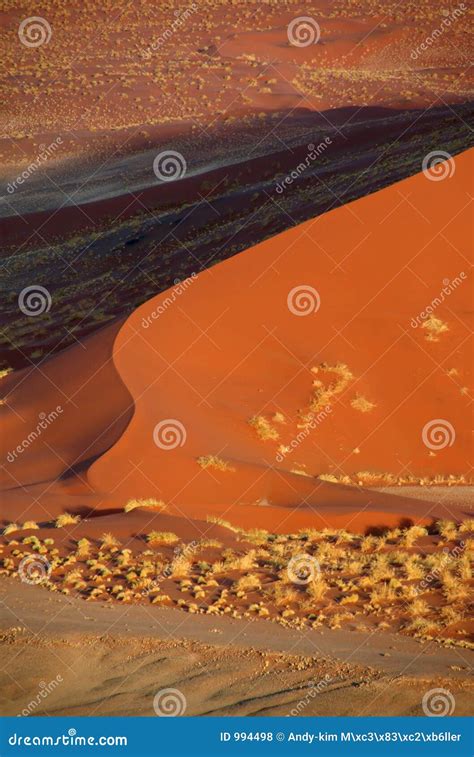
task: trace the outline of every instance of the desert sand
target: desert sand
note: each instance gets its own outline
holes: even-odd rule
[[[30,368],[2,379],[5,401],[1,411],[7,425],[2,476],[12,519],[27,500],[29,517],[40,520],[65,508],[86,514],[88,505],[100,511],[121,510],[129,499],[153,497],[165,503],[169,513],[190,518],[220,515],[242,525],[286,530],[315,524],[363,529],[370,525],[394,524],[403,516],[426,522],[435,517],[458,519],[470,515],[468,489],[459,502],[431,501],[429,484],[469,483],[468,460],[473,449],[467,419],[472,380],[468,357],[471,347],[472,312],[469,283],[459,277],[468,271],[470,153],[456,159],[456,175],[446,182],[431,182],[422,174],[297,227],[152,299],[126,320],[44,362],[40,371]],[[6,458],[27,436],[39,415],[61,405],[62,413],[10,463]],[[424,483],[423,500],[366,490],[364,486]],[[435,309],[435,332],[429,319],[419,317],[446,284],[456,279],[458,283]],[[430,439],[430,421],[445,417],[447,439]]]
[[[3,414],[9,430],[3,468],[4,533],[1,547],[5,580],[22,576],[21,561],[31,554],[40,567],[53,566],[40,579],[50,591],[95,603],[175,607],[193,615],[231,616],[237,620],[267,619],[295,632],[325,628],[365,634],[388,631],[466,651],[472,645],[470,553],[472,546],[469,407],[472,377],[468,359],[473,307],[466,278],[471,154],[457,157],[453,177],[443,182],[430,182],[424,173],[301,225],[183,282],[148,302],[127,318],[34,367],[3,377]],[[309,585],[294,589],[284,571],[287,561],[302,556],[318,568]],[[27,444],[22,443],[42,412],[49,421]],[[447,281],[456,283],[440,303],[434,300]],[[61,409],[49,422],[52,408]]]
[[[2,52],[5,67],[15,76],[15,83],[6,82],[10,103],[3,116],[2,151],[13,164],[38,151],[40,142],[48,144],[50,135],[63,135],[62,153],[72,156],[117,149],[127,151],[152,141],[158,128],[169,134],[176,125],[198,135],[218,123],[229,123],[254,113],[290,111],[299,108],[324,111],[347,106],[385,105],[394,108],[431,106],[436,98],[451,104],[465,102],[471,80],[466,60],[469,49],[469,20],[466,14],[441,11],[435,2],[413,3],[350,1],[305,3],[303,14],[299,5],[289,2],[251,7],[244,3],[208,5],[199,2],[182,5],[174,0],[159,8],[141,1],[138,12],[122,1],[107,5],[92,2],[84,9],[67,2],[59,9],[48,2],[41,8],[43,22],[40,29],[24,32],[25,41],[44,40],[37,48],[18,44],[18,27],[23,18],[23,9],[3,9],[2,15],[6,30]],[[436,44],[421,44],[439,27]],[[302,16],[311,17],[311,22],[290,24]]]
[[[4,328],[0,337],[0,368],[21,368],[79,341],[108,323],[131,314],[137,307],[187,277],[299,223],[419,172],[424,158],[440,150],[454,156],[472,144],[472,77],[468,66],[470,17],[461,10],[440,9],[436,3],[358,2],[323,2],[304,4],[311,23],[299,22],[300,6],[285,1],[250,9],[246,3],[191,4],[187,7],[173,0],[161,9],[141,1],[135,13],[122,0],[109,8],[91,1],[85,11],[70,3],[43,6],[37,46],[27,46],[28,36],[19,37],[22,9],[3,10],[6,32],[1,56],[8,73],[2,86],[9,91],[0,131],[0,153],[4,159],[0,210],[3,244],[0,256],[8,296],[0,307]],[[55,307],[26,323],[16,306],[26,269],[29,284],[47,287]],[[156,158],[165,154],[175,156],[171,182],[153,168]],[[281,193],[281,185],[303,164],[304,172]],[[435,44],[425,40],[436,32]]]
[[[44,592],[38,587],[23,587],[12,592],[12,583],[0,581],[1,600],[8,602],[9,610],[1,609],[0,642],[3,667],[0,706],[3,714],[16,715],[25,710],[31,715],[154,715],[153,698],[161,687],[179,688],[187,700],[186,715],[296,715],[422,715],[421,699],[428,690],[446,687],[455,698],[455,715],[467,715],[471,712],[472,688],[472,651],[444,650],[430,643],[420,646],[411,640],[378,632],[370,636],[340,632],[299,634],[276,627],[270,636],[265,622],[185,616],[172,610],[89,605],[55,595],[46,595],[47,619]],[[53,681],[56,687],[36,704],[36,693]]]
[[[248,3],[150,6],[145,0],[132,8],[120,3],[45,5],[34,33],[24,29],[22,8],[0,10],[8,32],[2,45],[9,101],[0,125],[2,249],[0,263],[4,275],[0,353],[0,498],[0,600],[1,708],[7,715],[152,715],[157,689],[175,687],[186,700],[187,715],[426,715],[425,697],[441,689],[451,714],[466,715],[472,710],[472,553],[474,545],[472,443],[472,152],[472,80],[467,63],[469,15],[426,3],[322,1],[301,8],[291,0],[249,8]],[[24,309],[27,285],[41,292]],[[49,680],[61,683],[43,698]]]

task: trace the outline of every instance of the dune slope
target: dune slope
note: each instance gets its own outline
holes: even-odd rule
[[[112,391],[109,358],[100,370],[91,367],[92,353],[79,344],[25,376],[7,378],[5,414],[9,429],[4,469],[8,500],[16,508],[33,498],[56,513],[62,504],[91,505],[101,510],[120,509],[130,497],[153,497],[165,502],[171,515],[201,518],[213,513],[249,525],[287,531],[296,526],[334,524],[357,529],[402,518],[460,517],[469,511],[463,501],[456,505],[427,489],[426,502],[366,489],[359,484],[391,483],[373,474],[390,474],[396,482],[420,481],[466,482],[471,441],[467,424],[471,375],[468,361],[472,315],[468,266],[470,153],[457,157],[452,177],[437,183],[422,174],[297,227],[179,285],[143,305],[123,324],[113,344],[113,361],[121,389]],[[48,408],[54,397],[65,411],[11,463],[6,456],[31,430],[31,419]],[[425,311],[443,289],[448,292],[428,320]],[[63,476],[80,461],[86,469],[78,480]],[[96,443],[111,422],[116,432]],[[112,332],[102,331],[93,344],[109,339]],[[63,365],[77,384],[64,383]],[[356,482],[356,487],[336,485],[337,480]]]

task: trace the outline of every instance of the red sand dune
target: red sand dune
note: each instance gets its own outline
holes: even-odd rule
[[[44,43],[35,48],[19,42],[19,25],[28,15],[22,7],[0,11],[6,32],[1,44],[2,57],[9,72],[5,85],[9,101],[0,125],[0,153],[7,163],[20,163],[37,154],[39,147],[62,135],[60,159],[95,152],[112,154],[117,145],[126,152],[165,139],[170,127],[193,128],[196,135],[218,122],[235,120],[251,113],[288,111],[298,107],[321,110],[352,105],[382,105],[398,108],[431,106],[441,100],[447,103],[464,102],[470,93],[468,14],[459,9],[440,9],[437,3],[401,3],[396,0],[344,0],[297,4],[283,2],[259,5],[252,3],[184,3],[173,0],[161,5],[143,0],[132,7],[124,0],[116,0],[110,9],[93,0],[85,6],[67,1],[58,6],[49,3],[40,13]],[[310,26],[305,30],[300,17],[311,17]],[[435,32],[435,43],[425,41]]]
[[[198,519],[214,513],[241,524],[285,531],[305,525],[335,525],[358,529],[371,525],[395,522],[398,518],[461,517],[465,510],[381,494],[373,490],[338,486],[295,474],[295,469],[313,476],[323,473],[346,474],[365,470],[426,477],[468,474],[472,448],[468,421],[470,412],[472,305],[469,263],[471,154],[456,157],[454,175],[440,182],[430,181],[421,174],[292,229],[200,274],[179,294],[163,293],[141,306],[120,328],[113,344],[113,366],[109,356],[114,330],[108,329],[42,364],[38,370],[21,372],[5,380],[9,407],[2,408],[8,425],[5,455],[27,436],[37,415],[63,403],[65,411],[12,463],[4,463],[6,488],[18,487],[5,494],[9,517],[21,519],[19,510],[36,498],[27,517],[44,517],[44,512],[95,506],[102,510],[122,507],[129,498],[152,497],[166,501],[169,513]],[[324,404],[331,409],[288,454],[278,450],[296,439],[317,381],[326,387],[338,378],[323,367],[345,364],[351,375],[342,391]],[[293,314],[287,304],[290,290],[313,287],[320,297],[320,308],[304,317]],[[437,334],[411,323],[454,279],[461,281],[435,309],[435,315],[446,328]],[[179,424],[180,445],[164,450],[153,441],[156,425],[170,419]],[[446,423],[448,444],[434,451],[423,443],[422,428],[437,418]],[[262,441],[247,420],[263,415],[279,433],[279,439]],[[234,470],[202,469],[196,458],[215,454]],[[58,483],[52,480],[81,461],[85,470]],[[356,409],[350,403],[363,397],[374,406],[367,413]],[[274,413],[282,413],[286,423],[273,422]],[[130,396],[134,404],[133,418],[123,430],[130,416]],[[99,352],[104,366],[97,369]]]

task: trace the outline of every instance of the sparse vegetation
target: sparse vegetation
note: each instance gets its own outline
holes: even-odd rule
[[[4,533],[0,575],[18,575],[19,562],[27,554],[43,554],[53,568],[46,586],[64,593],[80,595],[89,601],[142,602],[179,607],[186,612],[249,618],[269,618],[287,626],[301,628],[326,626],[330,628],[359,627],[370,617],[376,627],[466,647],[472,646],[469,638],[470,630],[465,611],[473,589],[471,564],[474,553],[474,524],[471,518],[460,525],[450,521],[439,521],[428,528],[409,524],[386,529],[378,535],[360,535],[337,529],[306,529],[294,534],[275,534],[263,529],[244,530],[218,517],[208,516],[207,522],[227,529],[227,547],[217,540],[204,538],[187,546],[175,533],[153,530],[146,535],[147,548],[120,548],[119,540],[111,533],[106,533],[98,540],[79,539],[75,553],[62,555],[51,538],[42,539],[35,533],[23,537],[21,544],[15,539],[16,530]],[[291,559],[303,557],[311,565],[314,560],[318,570],[309,570],[300,583],[288,568]]]
[[[83,558],[88,556],[90,552],[91,544],[89,540],[85,538],[81,538],[77,544],[77,548],[76,552],[78,557],[83,557]]]
[[[21,529],[21,528],[18,524],[14,523],[10,523],[4,528],[3,533],[3,535],[6,536]]]
[[[206,456],[200,456],[197,460],[198,464],[204,469],[211,468],[220,471],[226,471],[228,472],[236,470],[231,465],[217,456],[213,455],[208,455]]]
[[[34,521],[30,520],[31,521],[25,521],[22,525],[22,530],[35,530],[39,529],[39,528],[38,524]]]
[[[351,407],[356,410],[360,412],[365,413],[372,411],[376,407],[375,403],[371,402],[361,395],[357,395],[354,399],[351,400]]]
[[[343,474],[321,473],[317,476],[320,480],[352,486],[378,487],[401,486],[424,486],[428,487],[443,486],[454,486],[473,485],[474,479],[461,475],[437,475],[431,478],[408,475],[401,476],[390,473],[375,471],[359,471],[349,474]]]
[[[67,512],[62,514],[56,519],[55,524],[57,528],[61,528],[70,525],[76,524],[80,522],[80,515],[74,515]]]
[[[313,366],[311,370],[314,375],[318,376],[313,382],[313,389],[309,407],[309,412],[302,413],[302,418],[305,423],[311,422],[311,414],[318,413],[322,411],[329,406],[333,405],[335,400],[349,385],[354,378],[352,373],[346,364],[340,363],[332,365],[326,363],[322,363],[317,366]],[[328,382],[327,376],[335,375],[336,379]]]
[[[254,428],[259,438],[264,441],[272,440],[274,441],[279,439],[279,431],[273,426],[269,420],[262,415],[258,415],[253,417],[249,420],[249,424]]]
[[[121,545],[119,541],[112,533],[104,533],[101,538],[101,543],[102,547],[108,549],[113,548],[117,548]]]
[[[166,508],[166,504],[161,500],[157,500],[153,498],[148,498],[146,499],[133,499],[128,501],[124,507],[124,511],[128,513],[138,508],[152,508],[155,510],[162,511]]]
[[[217,516],[207,516],[206,519],[207,522],[221,526],[221,527],[229,529],[236,532],[240,530],[240,529],[232,524],[228,521]]]
[[[147,540],[149,544],[171,544],[175,543],[179,540],[177,535],[171,532],[151,531],[147,536]]]
[[[439,318],[438,318],[432,314],[422,323],[421,329],[422,328],[427,332],[426,336],[426,340],[432,342],[438,342],[441,335],[449,330],[448,325]]]

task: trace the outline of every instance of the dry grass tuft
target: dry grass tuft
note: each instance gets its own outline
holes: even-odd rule
[[[217,456],[213,455],[209,455],[205,456],[201,456],[197,459],[197,463],[204,469],[211,468],[219,471],[226,472],[235,472],[235,468],[234,468],[228,463]]]
[[[21,528],[18,524],[14,523],[10,523],[4,528],[3,533],[3,535],[6,536],[17,531],[21,530]]]
[[[61,528],[69,525],[73,525],[79,523],[81,519],[79,515],[75,515],[66,512],[62,514],[56,519],[55,524],[56,528]]]
[[[358,394],[350,403],[352,408],[360,412],[365,413],[372,411],[376,406],[376,404],[368,400],[364,397]]]
[[[76,553],[78,557],[86,557],[90,554],[91,544],[89,540],[85,538],[82,538],[78,541],[77,546]]]
[[[101,537],[100,541],[103,548],[117,548],[120,546],[120,542],[113,534],[109,533],[104,533]]]
[[[31,521],[25,521],[22,525],[22,530],[35,530],[39,529],[39,528],[38,524],[34,521],[30,520]]]
[[[231,524],[230,522],[217,516],[206,516],[206,522],[213,524],[218,525],[224,528],[226,528],[235,532],[239,532],[240,528]]]
[[[459,533],[467,533],[471,532],[474,533],[474,519],[467,519],[460,525],[459,529]]]
[[[163,501],[152,498],[145,499],[133,499],[128,501],[124,507],[124,511],[128,513],[138,508],[152,508],[155,510],[162,511],[166,508],[166,504]]]
[[[257,434],[260,439],[265,441],[270,440],[279,440],[279,433],[277,429],[272,425],[268,419],[261,415],[252,417],[249,421],[249,424],[255,429]]]
[[[316,477],[320,480],[332,483],[336,483],[346,485],[354,485],[354,481],[348,476],[342,475],[344,476],[337,476],[333,474],[321,474]]]
[[[338,363],[334,365],[329,365],[325,362],[311,369],[312,373],[324,377],[313,380],[313,389],[309,407],[310,413],[318,413],[328,406],[332,405],[336,397],[342,393],[353,379],[353,375],[347,365],[342,363]],[[327,376],[333,374],[336,376],[336,380],[332,381],[328,384],[324,381]],[[303,414],[303,420],[308,421],[310,416]]]
[[[177,535],[172,532],[167,532],[151,531],[146,538],[148,543],[153,544],[171,544],[175,543],[180,540]]]
[[[440,335],[448,331],[449,329],[446,323],[432,314],[424,321],[421,327],[423,329],[427,332],[426,336],[426,340],[431,342],[435,342],[439,341]]]
[[[246,575],[239,578],[235,583],[233,587],[236,593],[240,593],[245,594],[248,592],[257,591],[261,590],[261,582],[258,576],[252,573]]]
[[[307,584],[306,590],[309,597],[314,600],[318,602],[322,600],[327,592],[329,588],[329,586],[319,573],[314,579]]]
[[[428,533],[426,528],[419,526],[414,526],[405,530],[403,537],[403,541],[404,545],[408,547],[412,547],[418,539],[425,537]]]

